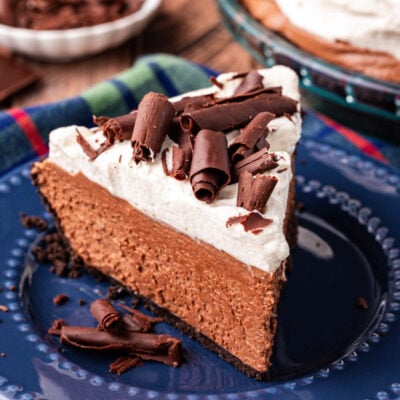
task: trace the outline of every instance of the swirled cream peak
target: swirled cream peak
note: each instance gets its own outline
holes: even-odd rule
[[[132,148],[129,141],[115,143],[91,162],[76,140],[77,129],[92,147],[98,148],[105,139],[101,130],[74,126],[60,128],[50,133],[50,151],[48,161],[55,163],[71,174],[83,173],[88,179],[107,189],[111,194],[124,200],[148,216],[196,240],[205,242],[247,264],[269,272],[274,272],[289,255],[289,247],[284,234],[284,224],[290,183],[292,179],[291,156],[300,134],[300,116],[298,112],[290,117],[275,118],[269,125],[273,131],[268,137],[279,165],[265,174],[273,176],[278,180],[262,216],[273,221],[259,233],[246,232],[240,223],[227,226],[227,222],[230,218],[248,214],[248,210],[236,206],[237,184],[231,184],[224,187],[214,202],[210,204],[197,200],[188,181],[180,181],[165,175],[159,154],[154,160],[137,164],[132,159]],[[298,100],[297,79],[295,73],[285,67],[275,67],[269,70],[262,70],[266,86],[282,86],[285,94]],[[214,87],[188,94],[197,95],[204,93],[218,92],[218,96],[231,95],[239,83],[239,79],[229,80],[233,75],[225,75],[217,79],[226,83],[223,90]],[[232,131],[228,136],[228,141],[232,141],[237,135],[239,131]],[[164,149],[172,146],[172,141],[167,138],[163,144]]]

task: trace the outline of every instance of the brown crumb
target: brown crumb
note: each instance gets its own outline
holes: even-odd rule
[[[53,299],[53,303],[58,306],[65,304],[69,299],[69,298],[70,297],[65,294],[57,294]]]
[[[363,310],[367,310],[368,308],[368,304],[364,297],[359,297],[356,301],[356,305],[359,309]]]
[[[32,228],[37,229],[43,231],[47,231],[48,229],[48,223],[43,218],[36,216],[28,216],[23,213],[20,213],[20,219],[23,226],[27,228]]]
[[[7,356],[5,352],[1,352],[3,353],[0,353],[0,356],[3,357],[3,358]]]
[[[8,312],[9,310],[7,306],[5,305],[0,305],[0,311],[3,312]]]
[[[297,203],[296,207],[299,212],[304,211],[306,207],[305,204],[306,203],[300,202],[298,203]]]
[[[7,288],[11,291],[14,291],[14,293],[17,289],[16,285],[11,285]]]
[[[85,299],[79,299],[79,302],[78,302],[80,306],[86,305],[87,303]]]

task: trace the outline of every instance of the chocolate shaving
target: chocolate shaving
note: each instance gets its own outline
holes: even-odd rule
[[[232,174],[231,183],[237,182],[240,175],[243,171],[248,171],[254,175],[258,173],[263,173],[267,171],[271,170],[275,168],[279,165],[278,161],[278,157],[273,153],[269,153],[267,148],[264,148],[238,162],[233,166],[232,170]]]
[[[75,326],[62,326],[61,331],[61,342],[82,349],[100,351],[119,351],[131,354],[143,356],[147,359],[152,359],[163,362],[168,365],[177,366],[181,363],[180,349],[181,341],[166,334],[157,334],[123,331],[119,332],[118,335],[104,331],[100,331],[96,328]]]
[[[119,358],[109,365],[109,372],[115,374],[120,375],[125,372],[132,368],[143,365],[143,360],[139,357],[130,357],[122,356],[124,357],[119,357]]]
[[[192,142],[189,134],[182,131],[179,140],[179,147],[175,146],[172,147],[172,168],[170,172],[168,169],[166,156],[168,149],[165,149],[162,154],[162,165],[164,173],[168,176],[171,176],[178,180],[184,180],[188,177],[192,158],[193,148]]]
[[[162,321],[160,318],[155,318],[142,313],[137,310],[132,310],[132,314],[124,314],[122,318],[123,322],[123,329],[128,331],[137,332],[143,332],[145,333],[150,331],[155,323]]]
[[[263,88],[263,76],[259,74],[257,70],[252,70],[247,73],[242,81],[235,91],[233,95],[240,95],[246,93],[253,92],[262,88]]]
[[[243,225],[245,232],[251,231],[253,234],[257,234],[261,232],[263,228],[271,224],[274,221],[264,217],[256,211],[254,211],[248,214],[242,215],[229,218],[226,223],[226,227],[229,227],[235,224],[239,223]]]
[[[47,221],[41,217],[37,216],[28,216],[21,212],[20,215],[19,213],[21,223],[24,227],[29,229],[32,228],[37,229],[41,231],[47,231],[49,227]]]
[[[153,159],[160,150],[175,113],[175,109],[165,96],[159,93],[150,92],[144,96],[138,107],[138,111],[136,120],[131,139],[131,143],[133,148],[133,158],[136,163]]]
[[[110,147],[110,145],[107,141],[101,144],[99,148],[97,150],[93,149],[89,142],[86,139],[79,131],[76,127],[77,136],[76,138],[77,142],[81,147],[84,152],[89,158],[90,161],[94,161],[97,157]]]
[[[262,213],[263,213],[269,198],[278,181],[277,177],[271,176],[259,175],[253,176],[249,171],[244,171],[239,178],[237,200],[237,206],[242,207],[250,211],[257,210]]]
[[[229,164],[227,148],[227,141],[225,135],[221,132],[217,132],[205,129],[200,131],[196,137],[193,154],[190,172],[190,180],[193,191],[197,199],[209,203],[213,201],[221,189],[229,182],[230,178]]]
[[[122,322],[122,317],[120,313],[114,308],[108,299],[97,299],[91,303],[90,310],[94,318],[98,321],[99,325],[99,329],[109,332],[113,332],[117,331],[120,327]]]
[[[294,100],[276,93],[263,93],[253,97],[248,98],[242,101],[235,101],[231,98],[229,101],[217,103],[209,107],[199,109],[192,112],[183,113],[181,117],[181,126],[183,130],[195,135],[200,129],[207,129],[224,132],[243,127],[249,123],[258,113],[267,111],[279,116],[286,114],[291,115],[297,110],[297,104]]]
[[[121,141],[130,140],[133,130],[137,116],[137,111],[130,112],[131,113],[113,118],[103,117],[93,117],[93,122],[97,125],[102,128],[103,132],[107,139],[107,144],[112,144],[116,141]]]
[[[266,140],[269,131],[267,125],[275,116],[274,114],[267,112],[261,112],[253,118],[253,119],[246,127],[242,129],[240,133],[229,147],[228,151],[231,157],[232,163],[236,163],[251,154],[255,151],[265,147],[269,148],[269,145]]]
[[[209,82],[220,89],[223,89],[224,88],[224,84],[221,82],[219,82],[215,76],[211,76],[209,79]]]
[[[190,96],[186,96],[177,101],[172,102],[172,104],[175,110],[176,114],[176,115],[180,115],[185,109],[190,109],[199,108],[203,105],[207,104],[214,99],[213,94],[209,94],[211,95]]]

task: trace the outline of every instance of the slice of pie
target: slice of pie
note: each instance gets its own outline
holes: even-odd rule
[[[269,368],[277,321],[277,306],[292,245],[295,240],[293,160],[301,124],[297,75],[287,67],[277,66],[272,68],[241,74],[223,74],[213,81],[212,87],[171,99],[157,93],[150,93],[145,96],[136,111],[116,118],[95,117],[96,128],[70,126],[54,130],[50,136],[50,152],[48,158],[33,165],[32,176],[43,200],[72,249],[87,265],[120,282],[142,297],[152,310],[183,331],[188,333],[250,376],[265,380]]]

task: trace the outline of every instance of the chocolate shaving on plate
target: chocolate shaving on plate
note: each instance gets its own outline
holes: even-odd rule
[[[144,96],[138,107],[138,111],[136,120],[131,139],[131,143],[133,148],[133,158],[136,163],[153,159],[160,150],[170,125],[175,114],[175,110],[173,106],[169,101],[167,97],[159,93],[151,92]]]
[[[213,201],[219,192],[230,180],[230,175],[227,145],[227,141],[225,135],[221,132],[217,132],[210,130],[201,130],[196,137],[194,147],[190,172],[190,180],[193,191],[197,199],[209,203]]]
[[[181,125],[183,130],[195,135],[200,129],[207,129],[224,132],[243,127],[249,123],[258,113],[267,111],[279,116],[286,114],[290,115],[297,111],[297,104],[294,100],[276,93],[263,93],[256,96],[248,98],[242,101],[235,102],[231,101],[218,103],[209,107],[199,109],[192,112],[183,113],[181,117]]]
[[[249,124],[240,131],[240,133],[229,147],[228,151],[231,157],[232,163],[236,163],[251,154],[255,151],[265,147],[269,148],[269,145],[266,140],[269,131],[267,125],[275,116],[274,114],[267,112],[258,113]]]
[[[250,211],[257,210],[262,213],[265,209],[267,203],[278,181],[277,177],[258,174],[254,176],[248,171],[245,171],[240,175],[238,184],[237,205],[238,207],[242,207]]]
[[[97,299],[91,303],[90,310],[94,318],[98,321],[99,329],[109,332],[113,332],[117,331],[121,327],[122,321],[122,317],[120,313],[114,308],[108,299]]]
[[[141,358],[136,356],[132,357],[122,356],[109,365],[109,372],[115,374],[120,375],[125,372],[132,368],[143,365],[143,362]]]
[[[263,88],[263,76],[259,74],[257,70],[250,70],[244,77],[242,81],[235,91],[233,95],[238,95],[255,91]]]
[[[123,320],[123,326],[122,324],[123,329],[132,331],[141,332],[149,332],[152,328],[154,324],[162,321],[162,319],[158,317],[153,317],[145,314],[136,309],[134,309],[123,304],[121,304],[120,307],[127,311],[130,314],[124,314],[122,318]]]
[[[262,173],[271,170],[275,168],[279,165],[278,161],[279,161],[278,157],[273,153],[269,153],[268,148],[264,148],[234,164],[232,170],[232,174],[231,183],[236,182],[243,171],[248,171],[254,175],[258,173]]]
[[[130,140],[133,130],[137,116],[137,111],[124,115],[112,118],[105,117],[101,116],[99,117],[93,116],[93,122],[97,125],[103,129],[103,133],[106,137],[109,144],[113,144],[115,141],[119,141]]]
[[[123,331],[119,332],[118,335],[104,331],[100,331],[96,328],[91,327],[71,326],[61,326],[61,342],[78,348],[97,351],[118,351],[130,354],[143,356],[147,359],[152,359],[163,362],[168,365],[177,366],[181,363],[180,350],[181,341],[166,334],[157,334]]]
[[[264,217],[256,211],[253,211],[248,214],[231,217],[226,221],[226,227],[229,227],[233,225],[238,223],[242,224],[246,232],[250,231],[254,234],[258,234],[267,226],[271,224],[274,221]]]

